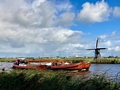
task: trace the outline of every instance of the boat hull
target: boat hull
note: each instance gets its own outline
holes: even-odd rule
[[[88,70],[89,70],[89,69],[91,65],[91,63],[90,62],[86,62],[72,63],[74,64],[68,63],[67,64],[63,61],[57,61],[59,60],[53,61],[39,61],[31,60],[33,61],[28,61],[27,64],[17,64],[19,65],[15,64],[14,63],[13,68],[16,69],[32,69],[45,70],[49,69],[54,70],[60,70],[58,69],[63,70],[79,70],[79,71],[83,69]]]
[[[66,68],[68,70],[81,70],[86,69],[84,70],[89,70],[89,69],[91,65],[91,63],[89,62],[85,63],[80,63],[80,65],[76,67]]]
[[[42,70],[46,70],[47,68],[47,66],[45,65],[33,66],[26,65],[26,66],[14,65],[13,64],[13,69],[35,69]]]
[[[79,63],[75,64],[62,65],[58,66],[60,65],[56,66],[51,66],[51,69],[63,69],[75,67],[79,66]]]

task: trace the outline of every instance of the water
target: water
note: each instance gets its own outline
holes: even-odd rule
[[[107,79],[113,82],[120,82],[120,71],[119,67],[120,69],[120,64],[91,64],[91,66],[89,70],[89,71],[82,72],[78,72],[77,74],[78,78],[80,76],[85,77],[89,77],[93,75],[94,74],[99,75],[103,75],[107,78],[109,78]]]
[[[90,70],[91,73],[97,73],[95,72],[102,73],[106,73],[110,75],[116,75],[120,73],[120,69],[118,68],[120,68],[120,64],[92,64],[89,70]]]
[[[120,74],[120,70],[119,67],[120,69],[120,64],[91,64],[91,66],[88,72],[80,73],[81,74],[87,74],[87,73],[91,74],[98,73],[107,73],[109,75],[114,76]],[[0,62],[0,70],[1,72],[4,67],[5,69],[5,71],[10,71],[14,69],[12,69],[13,63],[9,62]]]
[[[14,69],[12,69],[13,63],[7,62],[0,62],[0,70],[1,72],[4,67],[4,70],[9,72],[10,71]]]
[[[120,71],[119,67],[120,69],[120,64],[91,64],[91,66],[89,70],[90,71],[81,72],[77,73],[78,77],[80,76],[84,76],[82,77],[87,76],[88,76],[92,75],[96,73],[100,74],[104,74],[108,76],[108,78],[109,76],[111,80],[118,82],[120,82]],[[10,71],[14,69],[12,69],[13,63],[9,62],[0,62],[0,73],[4,67],[5,71],[10,72]]]

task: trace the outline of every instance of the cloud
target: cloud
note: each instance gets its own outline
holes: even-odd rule
[[[120,36],[119,33],[118,33],[115,31],[114,30],[111,34],[103,35],[100,36],[101,40],[104,41],[101,45],[109,49],[107,51],[108,55],[111,55],[111,53],[116,53],[118,55],[120,54],[116,52],[120,52],[120,46],[119,48],[120,39],[119,41]]]
[[[64,48],[70,44],[76,44],[80,38],[80,37],[82,34],[82,32],[80,31],[73,31],[69,29],[65,28],[61,28],[64,27],[66,27],[72,25],[75,15],[74,13],[69,10],[73,7],[72,6],[68,1],[62,2],[57,5],[55,4],[59,2],[55,2],[51,0],[50,1],[46,0],[30,0],[32,1],[24,0],[3,0],[1,1],[0,2],[0,44],[1,42],[0,48],[0,52],[1,56],[26,56],[40,56],[40,54],[44,52],[44,54],[48,52],[57,52],[62,49],[60,48]],[[65,5],[63,8],[63,4]]]
[[[72,11],[70,10],[74,7],[73,6],[69,1],[70,0],[62,0],[62,3],[61,0],[51,0],[52,2],[52,3],[56,4],[54,5],[58,12],[59,10],[59,12]]]
[[[91,23],[98,22],[102,22],[108,20],[109,15],[110,17],[110,12],[111,10],[106,2],[103,1],[105,0],[100,1],[102,2],[96,2],[95,4],[87,2],[82,5],[82,8],[84,9],[80,10],[80,14],[79,12],[77,19],[82,22],[93,22]]]
[[[119,52],[120,52],[120,46],[115,46],[107,49],[112,53],[115,53],[116,51],[116,53]]]
[[[120,51],[120,46],[116,46],[115,49],[115,51]]]
[[[113,15],[116,17],[120,17],[120,7],[114,7],[113,11]]]
[[[110,34],[108,34],[100,35],[99,38],[103,39],[116,38],[119,36],[117,34],[116,36],[116,31],[114,31]]]
[[[66,13],[62,13],[58,18],[59,18],[56,22],[58,27],[59,26],[67,27],[72,25],[75,17],[75,14],[71,12],[64,12]]]
[[[28,55],[32,53],[34,53],[33,55],[37,54],[35,53],[39,53],[39,54],[43,52],[45,53],[50,52],[58,52],[58,51],[63,49],[60,48],[66,48],[70,45],[68,44],[75,44],[79,42],[80,38],[80,37],[83,33],[80,31],[73,31],[69,29],[61,28],[48,28],[34,29],[30,29],[22,28],[18,26],[17,25],[15,29],[15,25],[14,28],[9,28],[4,30],[4,28],[2,29],[0,29],[0,43],[1,41],[0,49],[1,47],[0,52],[1,52],[5,51],[4,52],[13,54],[17,54],[19,53],[21,55],[28,54]],[[74,49],[74,46],[71,46],[71,48],[73,47]],[[79,47],[81,47],[80,45]]]

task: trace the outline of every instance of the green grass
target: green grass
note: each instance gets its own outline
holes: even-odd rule
[[[13,62],[15,59],[16,58],[0,58],[0,62]]]
[[[0,75],[0,89],[3,90],[120,90],[120,84],[115,82],[110,82],[109,79],[106,78],[104,74],[103,75],[95,74],[88,78],[82,78],[77,76],[77,78],[75,73],[66,72],[62,71],[46,71],[28,70],[14,70],[9,73],[5,72],[1,72]]]
[[[87,58],[55,58],[57,59],[53,58],[42,58],[38,59],[40,58],[35,58],[35,60],[62,60],[70,62],[77,63],[81,61],[90,62],[94,63],[107,64],[120,64],[120,58],[101,58],[97,60],[93,60],[95,59],[91,57]],[[0,58],[0,62],[15,62],[13,61],[17,58]],[[24,60],[33,60],[28,58],[26,59]]]

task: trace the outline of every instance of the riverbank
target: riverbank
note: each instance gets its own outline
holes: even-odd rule
[[[60,71],[52,72],[54,71],[46,71],[28,70],[14,70],[8,73],[6,72],[1,72],[0,75],[0,86],[1,90],[120,90],[120,85],[118,83],[112,82],[107,78],[103,75],[95,74],[88,78],[84,77],[76,77],[76,75],[75,73],[71,73]]]
[[[30,60],[43,60],[41,61],[46,60],[62,60],[74,63],[77,63],[81,61],[90,62],[93,64],[120,64],[120,58],[102,58],[95,60],[93,59],[95,58],[35,58],[33,59],[29,58],[25,58],[25,61]],[[16,58],[0,58],[0,62],[14,62]]]

